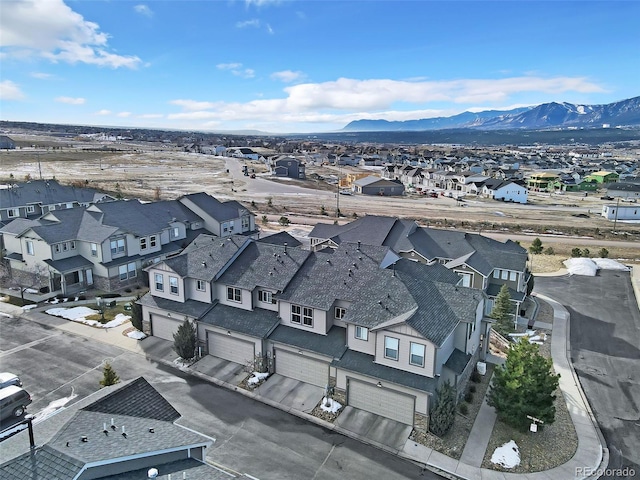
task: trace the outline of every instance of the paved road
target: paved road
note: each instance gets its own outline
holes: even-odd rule
[[[237,472],[247,473],[261,480],[276,479],[313,479],[322,480],[355,479],[436,479],[440,477],[411,463],[238,394],[211,384],[174,369],[157,364],[140,355],[90,339],[69,334],[25,320],[0,317],[0,370],[18,373],[35,400],[28,410],[38,418],[47,412],[74,402],[98,389],[104,359],[110,360],[121,379],[126,380],[143,375],[183,416],[179,423],[218,439],[209,453],[210,459]]]
[[[640,479],[640,314],[628,273],[612,271],[601,271],[597,277],[574,276],[570,277],[537,277],[535,291],[550,296],[564,305],[570,313],[571,358],[582,385],[606,440],[610,455],[609,468],[614,469],[629,467],[635,470],[636,476]],[[610,476],[605,478],[630,478]]]

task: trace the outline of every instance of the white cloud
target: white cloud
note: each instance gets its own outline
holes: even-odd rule
[[[134,8],[135,12],[140,14],[144,16],[151,17],[153,16],[153,12],[150,8],[150,7],[144,4],[139,4],[134,6]]]
[[[274,31],[270,24],[267,24],[266,27],[268,33],[272,35],[274,34]]]
[[[258,19],[253,19],[245,21],[237,22],[236,25],[237,28],[242,28],[251,27],[258,28],[260,25],[260,20]]]
[[[275,72],[270,75],[270,79],[281,81],[286,83],[290,83],[301,79],[305,76],[303,72],[297,71],[285,70],[283,71]]]
[[[230,71],[233,75],[238,76],[245,78],[253,78],[255,75],[255,70],[246,68],[244,70],[242,67],[242,63],[222,63],[215,66],[221,70],[226,70]]]
[[[123,111],[124,112],[120,112],[115,116],[122,118],[127,118],[131,116],[132,114],[131,112]]]
[[[0,100],[20,100],[24,98],[24,95],[19,86],[19,85],[9,80],[5,80],[0,83]]]
[[[106,109],[103,109],[93,113],[95,114],[93,115],[104,116],[111,115],[112,112],[111,111]]]
[[[137,118],[146,119],[164,118],[164,114],[140,114],[142,115],[138,115]]]
[[[31,77],[44,80],[53,78],[54,76],[55,75],[51,74],[40,72],[34,72],[30,74]]]
[[[108,52],[108,34],[101,32],[98,24],[86,20],[60,0],[35,1],[31,0],[15,0],[2,3],[2,14],[0,18],[0,29],[2,33],[0,44],[6,55],[16,58],[23,58],[36,55],[46,58],[53,62],[84,63],[115,68],[121,67],[136,68],[142,61],[136,56],[123,56]]]
[[[60,97],[54,98],[56,102],[69,104],[72,105],[82,105],[86,103],[86,99],[78,97],[79,98],[77,98],[62,96]]]
[[[272,5],[278,5],[284,2],[282,1],[284,0],[245,0],[245,4],[248,6],[252,6],[253,5],[257,7],[267,6]]]

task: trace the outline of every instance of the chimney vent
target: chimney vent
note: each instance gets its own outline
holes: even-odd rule
[[[83,435],[81,438],[81,441],[84,443],[88,442],[88,437]]]

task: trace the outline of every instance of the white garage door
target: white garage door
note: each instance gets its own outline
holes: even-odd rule
[[[348,405],[409,425],[413,425],[414,419],[415,397],[411,396],[384,388],[378,387],[374,384],[370,384],[351,379],[350,378],[348,392]]]
[[[151,318],[151,324],[152,332],[153,336],[161,338],[170,341],[174,341],[173,335],[177,330],[181,323],[172,319],[154,314],[153,314]]]
[[[307,357],[301,354],[293,353],[284,350],[276,349],[276,373],[291,378],[307,383],[321,387],[325,387],[329,379],[329,364],[325,362]]]
[[[208,332],[208,347],[210,355],[234,362],[244,365],[254,361],[254,344],[243,340],[226,335]]]

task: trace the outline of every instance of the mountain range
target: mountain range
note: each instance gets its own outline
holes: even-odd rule
[[[601,128],[606,124],[612,127],[625,126],[640,126],[640,96],[604,105],[587,105],[551,102],[532,107],[526,107],[503,111],[491,110],[474,113],[466,112],[453,116],[403,121],[371,120],[365,119],[353,121],[346,125],[341,131],[359,132],[372,131],[422,131],[448,129],[507,130],[515,129],[530,130],[573,128]]]

